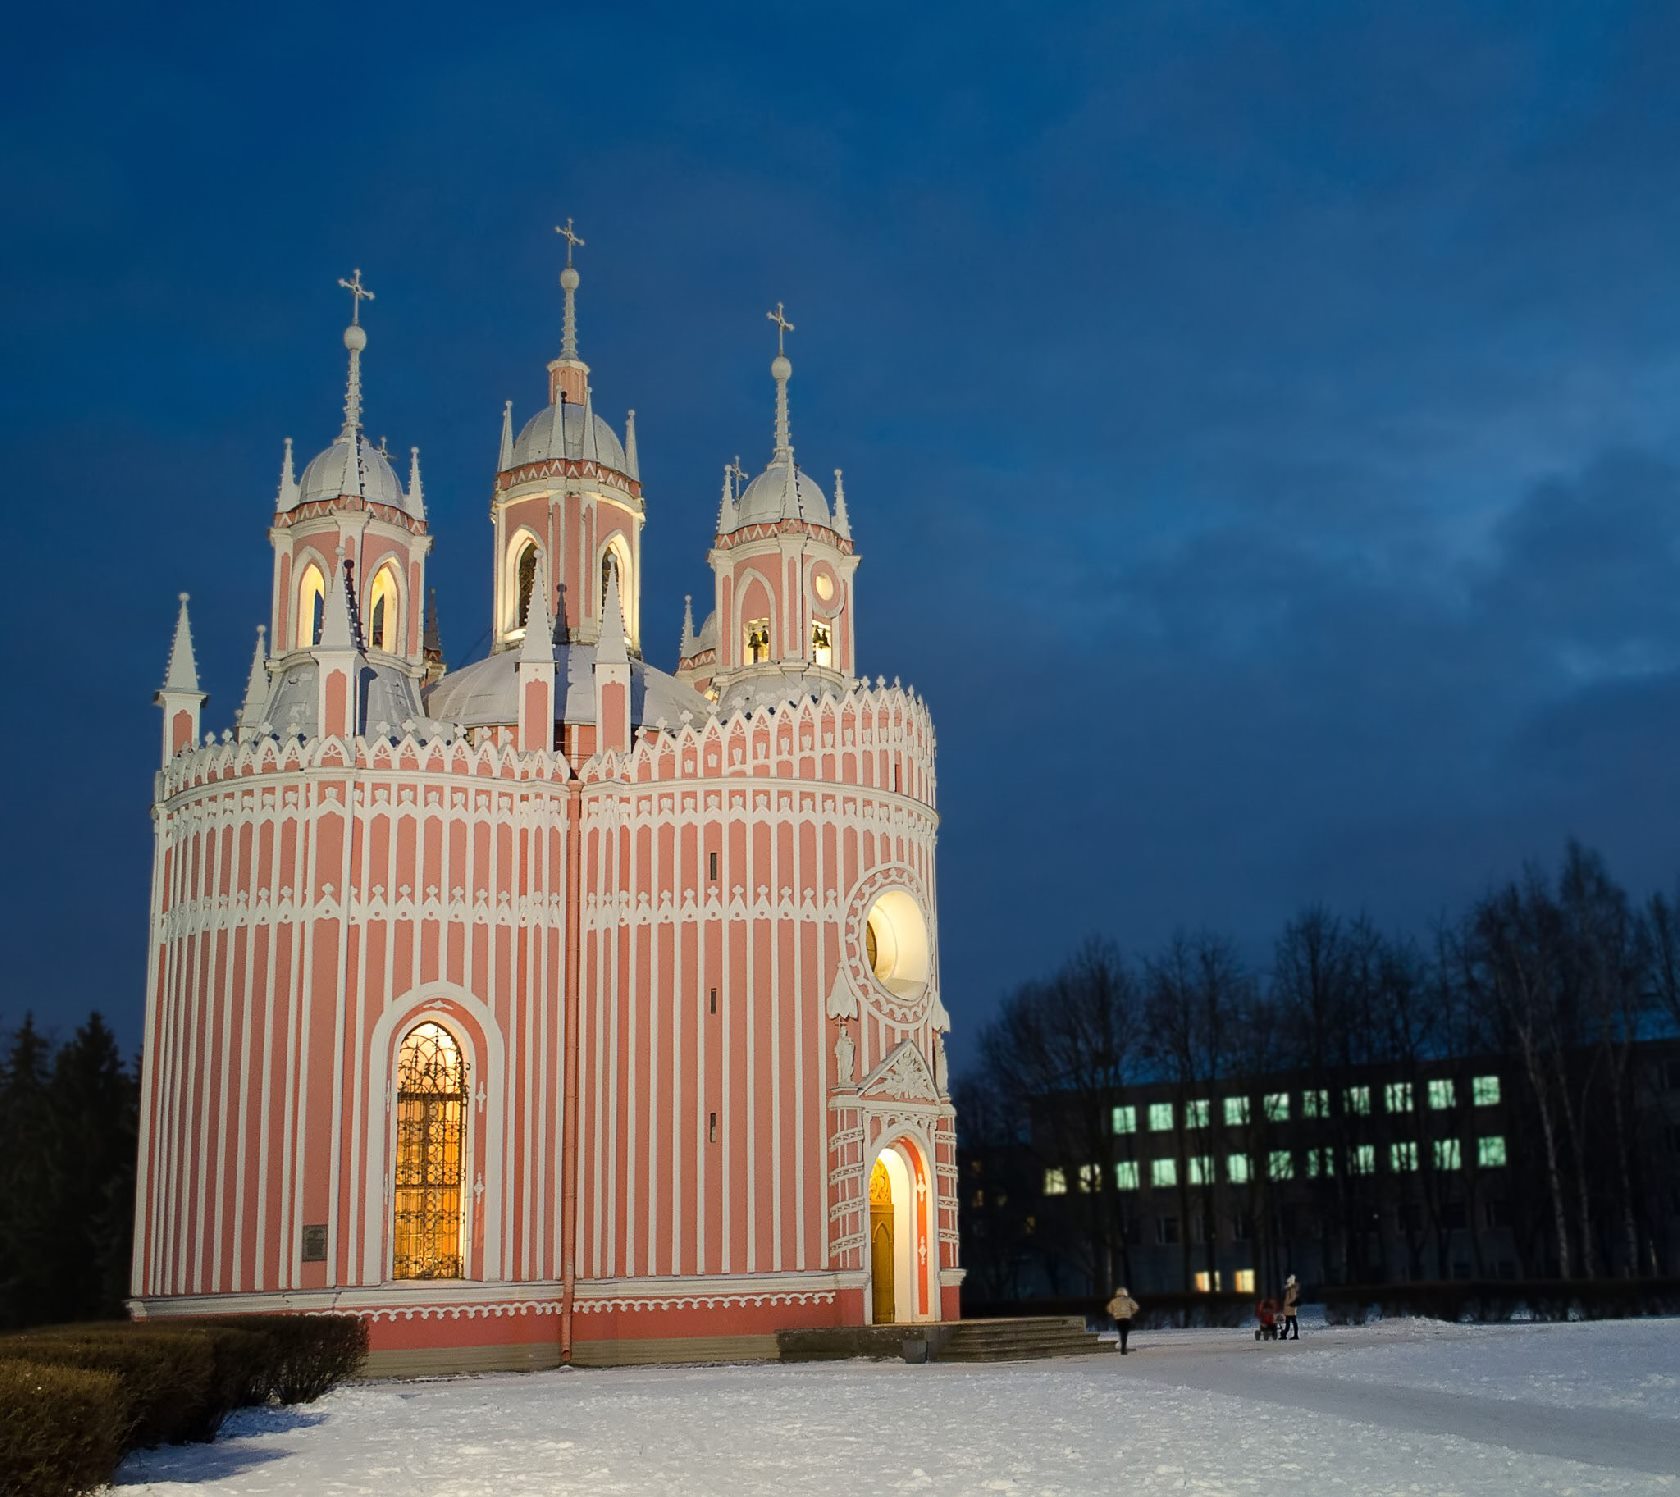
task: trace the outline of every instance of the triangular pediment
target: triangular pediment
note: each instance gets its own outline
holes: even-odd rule
[[[934,1080],[925,1060],[914,1043],[908,1040],[899,1044],[863,1082],[860,1088],[861,1096],[937,1102],[938,1095]]]

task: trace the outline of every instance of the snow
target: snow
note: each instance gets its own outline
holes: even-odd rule
[[[1457,1328],[1419,1321],[1304,1332],[1301,1343],[1253,1343],[1250,1331],[1134,1332],[1132,1354],[979,1366],[857,1363],[548,1373],[345,1386],[307,1409],[243,1411],[215,1444],[138,1453],[119,1472],[118,1496],[395,1493],[410,1497],[679,1493],[708,1497],[823,1494],[1231,1494],[1680,1494],[1680,1321]]]

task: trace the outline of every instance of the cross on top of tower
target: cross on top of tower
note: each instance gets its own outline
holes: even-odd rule
[[[574,231],[573,218],[569,216],[564,226],[556,226],[555,232],[563,237],[568,244],[566,266],[572,268],[574,250],[585,245],[586,241]]]
[[[362,300],[375,300],[375,294],[364,286],[361,279],[362,274],[359,268],[355,268],[350,279],[339,278],[338,284],[352,294],[353,303],[352,325],[359,325],[359,310]]]
[[[785,318],[784,305],[779,300],[774,310],[766,313],[767,320],[771,321],[778,327],[778,356],[785,355],[784,339],[786,333],[796,330],[793,324]]]

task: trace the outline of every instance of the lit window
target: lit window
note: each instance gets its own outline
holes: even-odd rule
[[[1067,1194],[1067,1184],[1064,1170],[1060,1168],[1048,1168],[1044,1171],[1043,1188],[1043,1194],[1047,1196],[1058,1196]]]
[[[1370,1088],[1365,1086],[1356,1086],[1345,1089],[1345,1108],[1348,1113],[1354,1115],[1367,1115],[1370,1111]]]
[[[767,662],[770,658],[770,636],[769,619],[765,617],[747,621],[744,630],[744,652],[748,663],[758,663]]]
[[[1248,1098],[1225,1098],[1224,1103],[1224,1120],[1226,1125],[1231,1127],[1246,1126],[1249,1117]]]
[[[1473,1080],[1473,1101],[1475,1106],[1496,1105],[1501,1101],[1500,1078],[1496,1075],[1476,1076]]]
[[[1439,1170],[1458,1170],[1461,1166],[1461,1151],[1459,1139],[1438,1139],[1433,1141],[1433,1160],[1435,1168]]]
[[[1287,1121],[1289,1117],[1289,1099],[1287,1093],[1274,1093],[1264,1096],[1264,1116],[1269,1121]]]
[[[1370,1144],[1360,1144],[1352,1147],[1349,1158],[1350,1172],[1357,1174],[1371,1174],[1374,1170],[1374,1146]]]
[[[1328,1091],[1320,1089],[1318,1090],[1304,1090],[1301,1095],[1302,1117],[1308,1119],[1321,1119],[1329,1117]]]
[[[519,550],[515,569],[516,583],[515,604],[511,628],[522,629],[526,623],[534,586],[537,557],[537,549],[534,542],[528,542]]]
[[[1155,1103],[1149,1105],[1148,1116],[1149,1130],[1154,1131],[1171,1131],[1174,1125],[1173,1108],[1171,1103]]]
[[[1250,1178],[1250,1161],[1246,1154],[1235,1153],[1227,1156],[1227,1179],[1234,1184],[1246,1184]]]
[[[1100,1164],[1092,1163],[1080,1167],[1078,1178],[1078,1185],[1080,1193],[1092,1193],[1100,1190]]]
[[[1188,1160],[1188,1175],[1189,1183],[1194,1186],[1208,1186],[1214,1184],[1213,1161],[1211,1156],[1191,1156]]]
[[[1413,1110],[1412,1088],[1410,1082],[1390,1082],[1385,1087],[1385,1110],[1391,1114],[1408,1113]]]
[[[467,1066],[454,1035],[438,1024],[427,1022],[417,1026],[404,1038],[398,1058],[396,1089],[396,1150],[393,1183],[393,1279],[461,1278],[463,1274],[463,1158],[468,1101]]]
[[[1151,1162],[1151,1185],[1158,1188],[1175,1186],[1177,1182],[1176,1160],[1170,1159],[1158,1159]]]
[[[1242,1294],[1254,1294],[1256,1286],[1255,1271],[1251,1269],[1239,1269],[1233,1273],[1233,1285],[1235,1292]]]
[[[1328,1148],[1306,1150],[1307,1173],[1310,1178],[1316,1178],[1320,1176],[1331,1177],[1334,1173],[1334,1155],[1332,1150]]]
[[[381,568],[375,577],[371,594],[369,643],[372,648],[391,653],[398,650],[398,588],[394,571],[387,565]]]
[[[1431,1079],[1428,1083],[1428,1105],[1431,1110],[1451,1110],[1456,1104],[1456,1095],[1455,1084],[1451,1078]]]
[[[1482,1136],[1478,1140],[1477,1160],[1480,1167],[1499,1167],[1507,1164],[1507,1153],[1504,1136]]]
[[[324,577],[319,567],[311,562],[305,569],[300,582],[296,637],[297,648],[304,649],[315,647],[320,638],[324,601]]]
[[[1270,1153],[1268,1163],[1268,1178],[1275,1181],[1290,1180],[1294,1175],[1292,1153],[1287,1150],[1277,1150]]]
[[[1202,1293],[1213,1292],[1220,1292],[1222,1286],[1221,1273],[1217,1270],[1212,1273],[1211,1278],[1207,1271],[1199,1271],[1194,1274],[1195,1291]]]
[[[1205,1128],[1209,1126],[1210,1105],[1207,1099],[1196,1099],[1186,1102],[1185,1124],[1186,1128]]]
[[[833,663],[832,628],[827,620],[813,620],[811,632],[811,660],[816,666],[831,668]]]
[[[1128,1134],[1135,1133],[1137,1124],[1135,1107],[1130,1105],[1113,1107],[1111,1117],[1112,1130],[1114,1134]]]
[[[1410,1172],[1417,1170],[1417,1150],[1415,1142],[1407,1141],[1401,1141],[1391,1144],[1391,1169],[1395,1172]]]
[[[1136,1190],[1139,1185],[1139,1171],[1136,1161],[1120,1161],[1115,1164],[1116,1187],[1120,1190]]]

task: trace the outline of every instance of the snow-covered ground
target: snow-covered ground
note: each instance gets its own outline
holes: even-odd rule
[[[1307,1333],[1298,1345],[1255,1344],[1245,1331],[1139,1333],[1132,1354],[977,1367],[862,1363],[549,1373],[347,1386],[308,1409],[244,1411],[215,1444],[140,1453],[120,1471],[119,1493],[297,1494],[388,1493],[403,1497],[515,1497],[519,1494],[696,1494],[700,1497],[916,1492],[951,1494],[1231,1493],[1236,1494],[1680,1494],[1680,1321],[1645,1321],[1553,1326],[1453,1327],[1419,1321]]]

